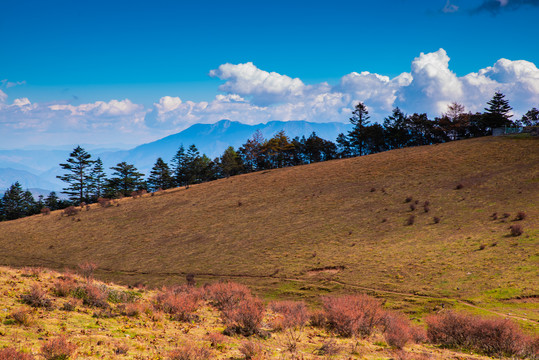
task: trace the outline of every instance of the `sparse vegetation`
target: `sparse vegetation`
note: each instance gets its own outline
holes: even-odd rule
[[[509,227],[511,236],[512,236],[516,237],[522,235],[523,231],[523,230],[522,226],[518,224],[514,224]]]
[[[41,355],[47,360],[66,360],[71,358],[77,349],[76,345],[68,341],[65,336],[60,336],[46,342],[41,348]]]

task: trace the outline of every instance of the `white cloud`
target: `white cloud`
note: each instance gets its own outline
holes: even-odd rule
[[[447,0],[447,1],[443,9],[441,10],[445,13],[453,13],[458,11],[459,9],[459,7],[457,5],[451,4],[450,0]]]
[[[21,139],[31,138],[34,143],[36,134],[48,135],[49,141],[62,137],[74,142],[121,142],[140,143],[180,131],[195,123],[213,123],[223,118],[253,124],[275,120],[306,120],[314,122],[340,121],[347,122],[354,107],[360,100],[368,106],[372,121],[381,121],[398,105],[405,113],[426,112],[432,118],[446,111],[447,104],[456,101],[464,105],[471,111],[482,111],[495,91],[502,91],[515,109],[516,118],[531,108],[539,106],[539,69],[529,61],[501,59],[492,65],[460,77],[450,70],[450,59],[444,48],[432,53],[422,53],[411,62],[411,70],[393,78],[384,75],[363,71],[346,74],[334,85],[326,83],[306,84],[300,79],[259,69],[253,63],[237,64],[223,64],[209,74],[225,81],[220,88],[223,92],[210,101],[195,102],[173,96],[163,96],[149,109],[128,99],[104,101],[77,105],[63,103],[47,104],[33,103],[27,98],[18,98],[8,105],[6,93],[0,90],[0,135],[0,144],[15,139],[14,133]]]

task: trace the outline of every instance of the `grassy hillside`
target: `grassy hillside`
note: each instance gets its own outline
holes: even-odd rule
[[[98,277],[127,284],[142,282],[151,285],[183,282],[186,274],[193,273],[198,283],[218,278],[229,278],[246,283],[267,297],[305,298],[316,302],[321,293],[363,291],[384,297],[392,307],[419,314],[445,306],[465,307],[471,310],[511,316],[536,329],[539,319],[538,299],[539,171],[539,140],[530,138],[489,137],[429,146],[403,149],[361,157],[243,175],[136,199],[124,198],[108,209],[95,205],[70,218],[56,212],[0,224],[0,264],[14,266],[44,266],[58,269],[73,268],[87,260],[99,264]],[[520,225],[524,231],[520,236],[510,236],[509,225]],[[518,211],[525,214],[525,220],[514,221]],[[415,216],[412,225],[406,225],[411,215]],[[428,213],[423,209],[428,200]]]
[[[263,337],[255,336],[248,338],[238,335],[223,336],[226,326],[218,310],[208,301],[201,299],[197,301],[197,306],[189,310],[189,321],[179,319],[172,313],[165,312],[157,306],[166,302],[171,303],[175,296],[160,299],[163,293],[138,288],[130,289],[112,284],[90,281],[71,274],[62,274],[42,269],[26,268],[19,270],[4,267],[0,267],[0,329],[0,359],[23,359],[23,357],[7,356],[8,348],[36,359],[65,359],[69,358],[90,359],[238,359],[247,359],[246,344],[251,344],[256,353],[251,359],[263,360],[268,359],[368,359],[435,360],[450,359],[485,360],[490,358],[467,352],[465,353],[443,349],[433,345],[408,343],[401,351],[388,346],[385,336],[378,332],[366,337],[358,338],[335,337],[323,328],[308,325],[282,331],[282,316],[269,310],[263,312]],[[185,290],[202,294],[200,289],[180,289],[176,294],[181,300]],[[33,306],[24,303],[23,298],[33,300]],[[63,336],[64,344],[58,341]],[[56,342],[55,347],[49,345]]]

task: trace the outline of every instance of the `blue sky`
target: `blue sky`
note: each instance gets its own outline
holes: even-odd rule
[[[496,90],[505,90],[518,116],[533,106],[539,107],[539,74],[535,65],[539,64],[538,26],[539,0],[497,0],[293,1],[43,1],[5,0],[0,3],[0,40],[0,148],[27,145],[76,142],[112,144],[145,142],[179,131],[195,122],[212,122],[225,117],[250,123],[278,120],[346,121],[354,102],[365,101],[375,120],[382,120],[393,106],[400,106],[408,112],[427,112],[432,117],[439,115],[448,101],[461,101],[472,111],[478,111]]]

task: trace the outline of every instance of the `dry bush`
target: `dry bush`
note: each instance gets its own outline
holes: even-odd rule
[[[48,309],[52,308],[52,299],[48,298],[44,290],[38,285],[33,285],[28,293],[20,296],[22,302],[29,305],[33,307],[40,307]]]
[[[509,227],[511,236],[515,237],[518,236],[522,235],[523,231],[523,230],[522,226],[518,224],[514,224]]]
[[[46,207],[43,207],[40,212],[41,212],[42,215],[50,215],[51,211],[50,208]]]
[[[208,334],[208,339],[212,348],[222,349],[224,346],[228,341],[227,337],[220,333],[216,332],[211,332],[213,333]]]
[[[214,306],[220,310],[228,309],[235,306],[236,304],[240,302],[243,298],[251,296],[250,290],[245,286],[241,284],[230,282],[218,282],[210,285],[205,288],[205,295],[206,299],[210,301]]]
[[[87,261],[85,262],[78,265],[78,266],[80,274],[88,281],[92,279],[95,271],[98,267],[97,264],[92,262]]]
[[[433,217],[433,221],[435,225],[436,224],[440,223],[441,219],[438,217]]]
[[[409,196],[409,198],[408,196],[405,200],[405,203],[408,203],[412,201],[413,199],[413,198]]]
[[[28,354],[18,351],[14,348],[3,348],[5,349],[0,349],[0,360],[34,360],[34,356],[30,354]]]
[[[40,267],[24,267],[22,270],[21,276],[24,277],[30,277],[38,279],[44,270]]]
[[[370,190],[370,192],[375,192],[376,190],[376,188],[372,187]]]
[[[492,319],[452,312],[447,312],[441,314],[429,316],[426,320],[428,326],[427,335],[429,340],[433,343],[455,348],[459,347],[467,349],[473,349],[490,356],[505,356],[509,357],[514,356],[524,355],[527,350],[527,346],[530,342],[529,338],[525,336],[515,323],[507,319]]]
[[[206,348],[196,346],[191,344],[187,344],[173,350],[168,353],[167,359],[174,360],[207,360],[212,359],[212,355],[210,350]]]
[[[73,296],[77,298],[82,299],[84,305],[106,309],[110,307],[108,301],[108,296],[107,289],[103,287],[98,286],[88,283],[81,287],[76,288],[74,292],[73,291]]]
[[[171,315],[172,318],[179,321],[191,321],[196,317],[194,313],[195,313],[199,306],[199,302],[198,295],[195,293],[175,291],[173,288],[165,288],[154,297],[153,302],[155,309],[159,310]]]
[[[100,206],[104,208],[106,208],[112,206],[112,202],[111,199],[105,198],[98,198],[97,201]]]
[[[192,287],[196,286],[195,274],[190,273],[186,275],[186,281],[187,285]]]
[[[309,319],[310,315],[307,308],[305,303],[301,301],[278,301],[270,303],[269,308],[280,316],[277,317],[274,324],[274,327],[280,329],[303,328]]]
[[[515,221],[519,221],[524,220],[527,216],[525,212],[519,211],[521,212],[518,212],[515,218]]]
[[[384,338],[388,345],[398,349],[402,349],[411,339],[411,329],[409,320],[402,315],[394,312],[387,312],[384,321],[385,325]]]
[[[370,335],[377,326],[381,325],[384,319],[384,313],[378,300],[367,295],[360,294],[358,295],[347,295],[339,297],[323,297],[323,305],[326,313],[327,323],[328,327],[340,335],[346,337],[357,335],[366,336]]]
[[[498,216],[498,215],[495,211],[492,215],[491,213],[491,216],[490,216],[492,220],[497,220]]]
[[[416,205],[412,203],[412,204],[409,205],[410,209],[410,211],[415,211],[416,209]]]
[[[33,322],[32,314],[31,310],[25,307],[21,307],[11,311],[8,316],[9,318],[13,320],[16,324],[26,326],[30,326]]]
[[[240,353],[244,356],[245,359],[250,360],[264,359],[263,349],[260,343],[248,340],[249,341],[245,341],[240,345],[239,349]]]
[[[119,355],[126,355],[129,349],[129,347],[127,344],[121,343],[117,343],[116,345],[115,343],[113,350],[114,354]]]
[[[342,349],[341,348],[336,342],[333,338],[329,340],[324,342],[321,347],[315,350],[316,355],[321,355],[325,356],[330,357],[337,355]]]
[[[63,304],[63,305],[60,309],[64,311],[72,311],[76,310],[77,307],[82,305],[82,300],[80,299],[75,298],[71,298]]]
[[[455,186],[455,190],[459,190],[463,188],[464,187],[462,183],[460,183]]]
[[[63,214],[67,216],[73,216],[78,214],[79,210],[74,206],[69,206],[63,210]]]
[[[41,346],[41,355],[47,360],[64,360],[68,359],[73,355],[76,350],[77,346],[75,344],[71,343],[66,340],[65,336],[62,335],[54,339],[50,340]]]
[[[224,321],[227,326],[226,332],[229,334],[240,334],[244,336],[251,336],[259,331],[265,312],[265,307],[261,300],[251,295],[249,295],[238,302],[235,306],[223,309],[222,312],[222,316]]]
[[[66,297],[70,295],[76,288],[77,285],[75,279],[70,275],[63,275],[65,276],[58,277],[54,283],[53,284],[53,292],[56,296],[61,297]]]
[[[407,220],[406,223],[407,226],[410,226],[414,224],[415,220],[415,215],[410,215]]]
[[[326,315],[325,311],[320,310],[316,310],[311,312],[309,321],[310,325],[314,327],[323,328],[327,326],[327,322]]]
[[[502,218],[505,219],[506,219],[510,217],[510,213],[503,213]]]
[[[123,315],[130,317],[138,317],[143,313],[145,312],[146,305],[139,302],[134,302],[136,303],[129,303],[125,305],[125,308],[123,312]]]

